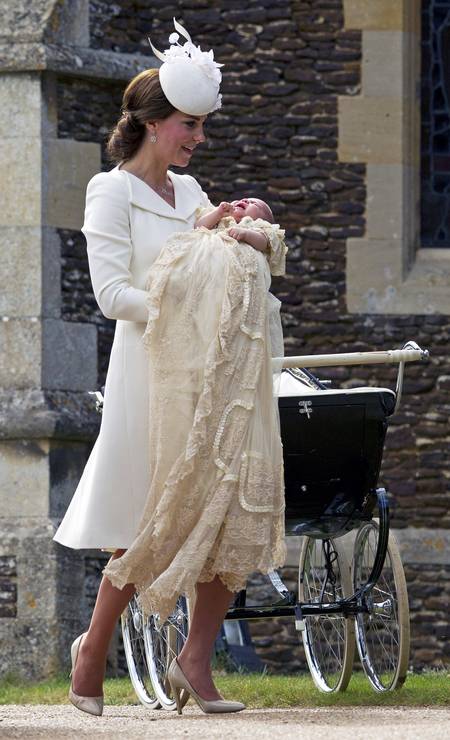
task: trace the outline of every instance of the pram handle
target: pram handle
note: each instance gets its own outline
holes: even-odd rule
[[[414,342],[408,342],[404,349],[380,351],[314,355],[306,355],[278,358],[273,358],[274,365],[281,364],[285,368],[298,368],[319,367],[343,365],[380,364],[393,363],[399,363],[428,360],[429,354],[428,350],[422,350],[417,344],[415,347],[407,348]]]

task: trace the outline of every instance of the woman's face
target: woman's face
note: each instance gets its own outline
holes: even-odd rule
[[[176,111],[166,119],[147,125],[150,134],[155,133],[157,137],[157,143],[152,145],[158,147],[157,151],[162,160],[170,164],[182,167],[186,167],[189,163],[196,146],[206,140],[203,128],[207,116],[193,116]]]

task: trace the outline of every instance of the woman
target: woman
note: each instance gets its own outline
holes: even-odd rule
[[[187,167],[196,147],[205,140],[203,128],[208,113],[220,106],[218,66],[209,55],[194,47],[188,35],[179,24],[174,25],[189,41],[182,47],[177,44],[178,34],[170,36],[171,47],[162,58],[164,62],[160,70],[146,70],[131,81],[124,93],[122,115],[109,141],[109,155],[119,164],[110,172],[97,174],[88,184],[83,232],[86,237],[90,271],[95,297],[104,315],[117,321],[105,388],[104,406],[100,431],[70,506],[55,536],[56,541],[73,548],[98,548],[114,551],[110,563],[122,557],[134,541],[148,494],[150,478],[148,450],[148,360],[142,340],[148,316],[145,276],[171,233],[193,229],[198,208],[209,206],[209,200],[196,181],[188,175],[178,175],[168,169],[169,165]],[[188,637],[172,676],[174,686],[186,687],[205,712],[240,711],[244,704],[224,701],[215,688],[211,674],[210,659],[215,639],[233,595],[217,576],[212,581],[197,583],[195,607]],[[116,589],[107,577],[103,577],[88,631],[75,640],[72,649],[72,682],[69,697],[76,707],[92,714],[101,715],[103,708],[102,686],[109,643],[117,621],[135,591],[132,583]]]

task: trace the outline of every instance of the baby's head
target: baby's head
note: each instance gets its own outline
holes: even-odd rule
[[[233,206],[233,217],[238,224],[244,216],[248,216],[253,219],[262,218],[270,223],[274,223],[273,213],[267,203],[260,199],[256,198],[243,198],[243,199],[231,201],[231,205]]]

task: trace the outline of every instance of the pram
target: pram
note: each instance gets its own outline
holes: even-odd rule
[[[239,593],[225,620],[237,628],[245,620],[292,617],[301,636],[310,672],[317,687],[324,692],[345,691],[351,676],[356,644],[363,668],[373,688],[381,692],[398,688],[405,682],[409,656],[409,607],[404,572],[395,538],[389,532],[389,506],[387,493],[378,483],[388,419],[400,406],[405,362],[428,360],[428,353],[411,340],[400,350],[284,358],[279,395],[279,407],[285,466],[286,536],[302,536],[298,574],[298,592],[290,592],[276,571],[268,574],[278,599],[269,606],[247,606],[246,591]],[[150,708],[175,709],[166,672],[171,661],[181,650],[189,629],[189,604],[183,596],[167,622],[161,623],[157,614],[144,619],[137,599],[133,598],[121,617],[123,640],[130,677],[140,702]],[[396,389],[369,387],[333,389],[310,372],[310,367],[399,363]],[[350,558],[340,538],[354,529],[356,536]]]

